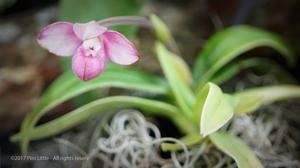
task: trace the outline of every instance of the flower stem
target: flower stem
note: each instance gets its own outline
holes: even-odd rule
[[[136,25],[148,28],[152,28],[153,27],[150,21],[147,19],[143,17],[135,16],[121,16],[119,17],[113,17],[106,19],[101,20],[97,23],[100,24],[102,26],[107,26],[124,25]]]
[[[154,27],[152,23],[147,18],[138,16],[118,16],[116,17],[112,17],[98,21],[98,24],[102,26],[109,27],[107,26],[125,25],[135,25],[151,29],[154,29]],[[176,54],[180,55],[180,53],[177,45],[172,36],[171,39],[164,43],[170,48],[170,50]]]

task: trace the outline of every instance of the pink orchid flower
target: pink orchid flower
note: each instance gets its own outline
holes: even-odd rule
[[[50,25],[41,30],[37,37],[37,40],[40,45],[48,50],[52,53],[59,56],[72,56],[72,68],[76,75],[83,81],[90,80],[101,74],[105,67],[106,63],[110,60],[116,64],[127,65],[132,64],[138,60],[139,55],[133,44],[124,36],[118,32],[109,30],[93,21],[83,24],[77,23],[73,24],[68,22],[57,22]]]

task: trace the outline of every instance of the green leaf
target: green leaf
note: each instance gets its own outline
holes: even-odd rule
[[[194,95],[191,90],[188,86],[184,81],[183,77],[179,74],[177,69],[176,68],[177,64],[174,61],[176,55],[175,55],[171,53],[166,49],[164,45],[159,42],[157,42],[155,48],[155,50],[164,73],[166,77],[169,82],[173,95],[174,94],[176,101],[181,108],[187,117],[192,117],[191,109],[193,105],[195,100]]]
[[[106,87],[115,87],[129,89],[138,90],[146,92],[153,94],[168,94],[168,87],[166,82],[162,79],[152,75],[144,73],[140,71],[132,69],[124,68],[119,67],[114,65],[109,67],[98,77],[92,80],[85,82],[78,79],[71,71],[67,72],[63,75],[49,87],[43,95],[40,100],[31,113],[29,113],[25,120],[30,120],[26,122],[35,122],[39,118],[46,112],[65,101],[83,93],[94,89]]]
[[[204,84],[212,78],[215,73],[232,60],[241,54],[247,51],[257,47],[263,47],[265,46],[273,48],[280,52],[290,65],[293,65],[295,62],[293,55],[290,50],[284,42],[276,35],[260,29],[248,26],[243,25],[241,26],[236,26],[228,28],[223,31],[219,32],[210,39],[202,51],[198,56],[193,71],[194,78],[199,83],[195,86],[198,86],[198,90],[201,89]]]
[[[140,71],[117,66],[115,65],[110,65],[98,78],[85,82],[81,81],[70,71],[62,75],[59,79],[55,81],[43,95],[35,107],[32,112],[27,115],[22,123],[21,130],[22,131],[29,129],[36,124],[39,119],[48,111],[61,103],[85,92],[99,88],[108,87],[116,87],[137,90],[139,90],[153,94],[168,94],[168,87],[166,81],[152,75],[140,72]]]
[[[142,98],[137,97],[125,96],[111,96],[113,97],[108,97],[97,100],[90,103],[86,105],[76,109],[62,116],[32,129],[26,130],[15,135],[10,139],[14,141],[19,141],[24,139],[35,140],[48,137],[62,132],[83,122],[99,113],[118,109],[129,108],[140,108],[143,112],[147,112],[150,114],[154,114],[163,116],[172,119],[178,116],[179,110],[175,106],[159,101]]]
[[[235,113],[237,114],[248,113],[252,112],[256,110],[263,105],[269,104],[274,102],[277,101],[294,98],[299,98],[300,96],[300,88],[299,86],[291,85],[277,85],[279,86],[274,86],[262,87],[247,89],[238,93],[235,94],[235,98],[236,96],[239,100],[239,101],[235,109]]]
[[[242,140],[237,137],[224,132],[217,132],[209,136],[211,140],[216,146],[216,147],[234,159],[237,164],[239,168],[263,168],[263,166],[259,160],[251,150]]]
[[[200,133],[204,136],[206,136],[216,131],[229,121],[233,116],[233,111],[235,103],[232,102],[234,102],[231,98],[231,97],[225,94],[223,94],[222,90],[216,85],[212,83],[207,83],[201,91],[197,96],[196,100],[196,104],[194,108],[194,113],[196,117],[196,118],[200,119]]]
[[[180,139],[180,141],[188,147],[195,145],[199,143],[203,140],[203,137],[198,133],[191,133],[193,134],[189,134]],[[161,145],[162,151],[166,152],[169,151],[177,151],[182,150],[182,146],[178,144],[170,143],[162,143]]]
[[[186,85],[191,86],[193,81],[192,76],[192,74],[189,68],[189,67],[184,60],[180,57],[176,55],[174,55],[172,59],[173,62],[176,70],[177,70],[177,72],[181,77],[186,84]]]

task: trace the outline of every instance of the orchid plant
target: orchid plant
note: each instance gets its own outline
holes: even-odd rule
[[[266,46],[276,49],[291,65],[295,62],[292,54],[284,42],[276,35],[259,29],[244,25],[231,27],[219,32],[210,39],[198,56],[192,73],[185,61],[176,52],[175,43],[167,26],[156,16],[152,15],[149,20],[141,17],[120,17],[110,18],[97,22],[93,21],[85,24],[62,22],[58,22],[48,26],[39,33],[37,40],[40,45],[58,56],[72,56],[72,68],[77,77],[70,71],[66,72],[49,87],[31,113],[27,115],[22,124],[20,132],[12,137],[12,141],[21,143],[22,152],[26,152],[30,141],[45,138],[62,132],[75,126],[99,113],[124,108],[137,108],[146,113],[165,117],[171,120],[186,136],[181,139],[188,147],[206,141],[210,141],[219,149],[233,158],[239,167],[263,167],[261,163],[246,144],[237,137],[220,130],[226,124],[235,116],[246,114],[254,111],[263,105],[271,103],[276,101],[300,96],[300,87],[295,85],[280,85],[246,89],[235,93],[226,93],[218,86],[238,73],[241,68],[257,67],[268,62],[261,58],[250,58],[242,60],[238,63],[232,64],[231,61],[242,53],[257,47]],[[153,48],[166,78],[157,76],[132,68],[121,66],[115,64],[128,65],[138,61],[139,55],[135,47],[126,37],[119,33],[108,29],[108,26],[124,24],[144,26],[154,31],[158,40]],[[53,120],[47,122],[40,125],[36,125],[40,118],[48,111],[63,102],[88,91],[107,87],[116,87],[141,91],[146,96],[112,96],[104,97],[89,103]],[[161,148],[165,151],[181,150],[179,145],[168,143],[162,143]],[[162,95],[164,99],[157,99],[150,95]]]

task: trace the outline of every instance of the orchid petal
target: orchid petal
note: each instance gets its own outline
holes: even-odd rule
[[[73,27],[74,32],[77,36],[79,38],[82,40],[86,40],[97,37],[98,36],[105,32],[107,29],[108,28],[98,25],[95,21],[91,21],[91,22],[80,24],[82,23],[75,23]]]
[[[73,31],[73,24],[68,22],[57,22],[47,26],[47,27],[41,30],[37,37],[37,42],[43,47],[47,49],[52,53],[59,56],[69,56],[73,55],[76,50],[80,45],[82,42],[75,34]]]
[[[132,64],[138,60],[139,56],[139,55],[133,44],[124,36],[121,34],[115,31],[107,31],[102,34],[102,35],[104,47],[105,52],[108,57],[112,62],[123,65],[128,65]]]
[[[106,58],[104,57],[104,53],[101,49],[97,55],[98,56],[94,56],[86,55],[85,50],[83,47],[84,46],[80,46],[74,55],[72,59],[72,68],[75,73],[80,79],[85,81],[90,80],[96,77],[101,74],[101,73],[104,69],[106,64]]]

